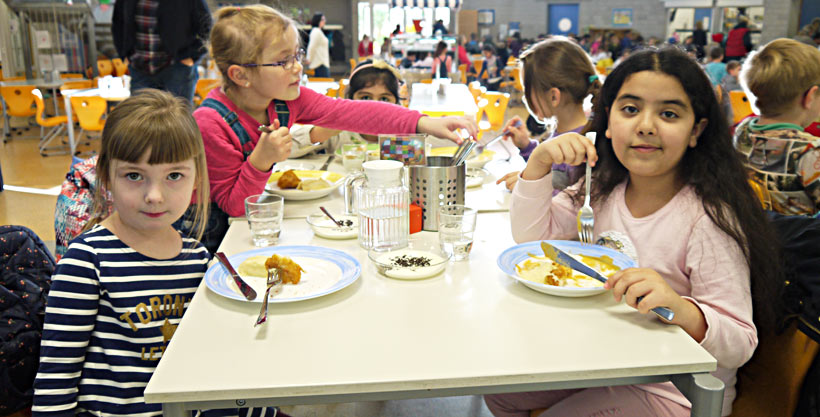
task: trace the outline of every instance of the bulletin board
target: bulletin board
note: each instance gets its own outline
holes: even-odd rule
[[[491,25],[495,24],[494,17],[495,17],[495,13],[494,9],[478,9],[478,25]]]

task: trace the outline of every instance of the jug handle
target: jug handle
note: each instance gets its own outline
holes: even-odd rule
[[[345,181],[343,195],[344,193],[345,210],[345,214],[350,215],[356,214],[353,206],[353,202],[354,194],[353,189],[356,184],[361,182],[365,179],[365,175],[363,171],[359,171],[349,174]]]

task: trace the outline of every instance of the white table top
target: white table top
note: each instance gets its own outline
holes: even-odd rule
[[[355,240],[333,241],[314,237],[304,219],[285,219],[280,245],[314,245],[340,249],[355,257],[362,264],[362,276],[348,288],[320,298],[285,304],[270,304],[267,324],[253,328],[260,304],[229,300],[209,290],[203,281],[146,389],[145,402],[184,403],[188,404],[166,404],[168,412],[180,412],[182,406],[216,407],[241,403],[248,406],[322,403],[361,400],[412,398],[554,388],[571,384],[590,386],[665,380],[668,375],[709,372],[716,369],[716,361],[679,327],[661,324],[654,315],[642,315],[622,303],[616,303],[609,292],[588,298],[562,298],[535,292],[505,275],[496,265],[497,254],[514,244],[510,233],[508,212],[479,214],[474,246],[469,261],[450,263],[444,273],[426,280],[402,281],[380,275]],[[220,248],[229,255],[252,249],[247,222],[233,222]],[[437,239],[436,233],[422,232],[411,237]]]
[[[121,101],[130,97],[130,90],[123,88],[91,88],[87,89],[76,89],[62,91],[62,93],[65,97],[78,96],[99,96],[111,101]]]
[[[463,84],[444,84],[445,91],[443,95],[437,92],[438,86],[434,84],[417,83],[412,85],[412,90],[409,108],[418,111],[432,111],[436,112],[461,111],[467,116],[475,117],[478,111],[475,101],[467,86]]]
[[[338,89],[339,87],[338,82],[319,81],[313,82],[315,81],[309,81],[306,85],[306,87],[312,89],[312,90],[321,94],[326,94],[329,89]]]
[[[12,80],[0,81],[0,86],[6,87],[9,86],[34,86],[51,89],[60,87],[62,85],[66,82],[70,81],[83,80],[81,79],[57,79],[50,81],[48,81],[42,78],[34,78],[36,79],[16,80]]]

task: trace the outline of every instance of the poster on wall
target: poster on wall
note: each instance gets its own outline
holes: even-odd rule
[[[494,9],[479,9],[478,12],[478,24],[494,25]]]
[[[614,27],[632,27],[633,8],[613,8],[612,23]]]

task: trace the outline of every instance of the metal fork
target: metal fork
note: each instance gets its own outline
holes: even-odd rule
[[[591,168],[589,161],[586,162],[585,184],[585,198],[584,203],[578,213],[577,219],[579,235],[581,242],[589,244],[593,243],[594,237],[593,231],[594,223],[594,217],[593,210],[590,205]],[[588,132],[585,136],[595,144],[596,136],[596,132]]]
[[[268,298],[272,288],[276,287],[274,293],[278,293],[281,288],[282,284],[281,278],[279,276],[279,271],[276,267],[267,269],[266,290],[264,296],[260,313],[254,326],[255,327],[266,322],[268,307]]]

